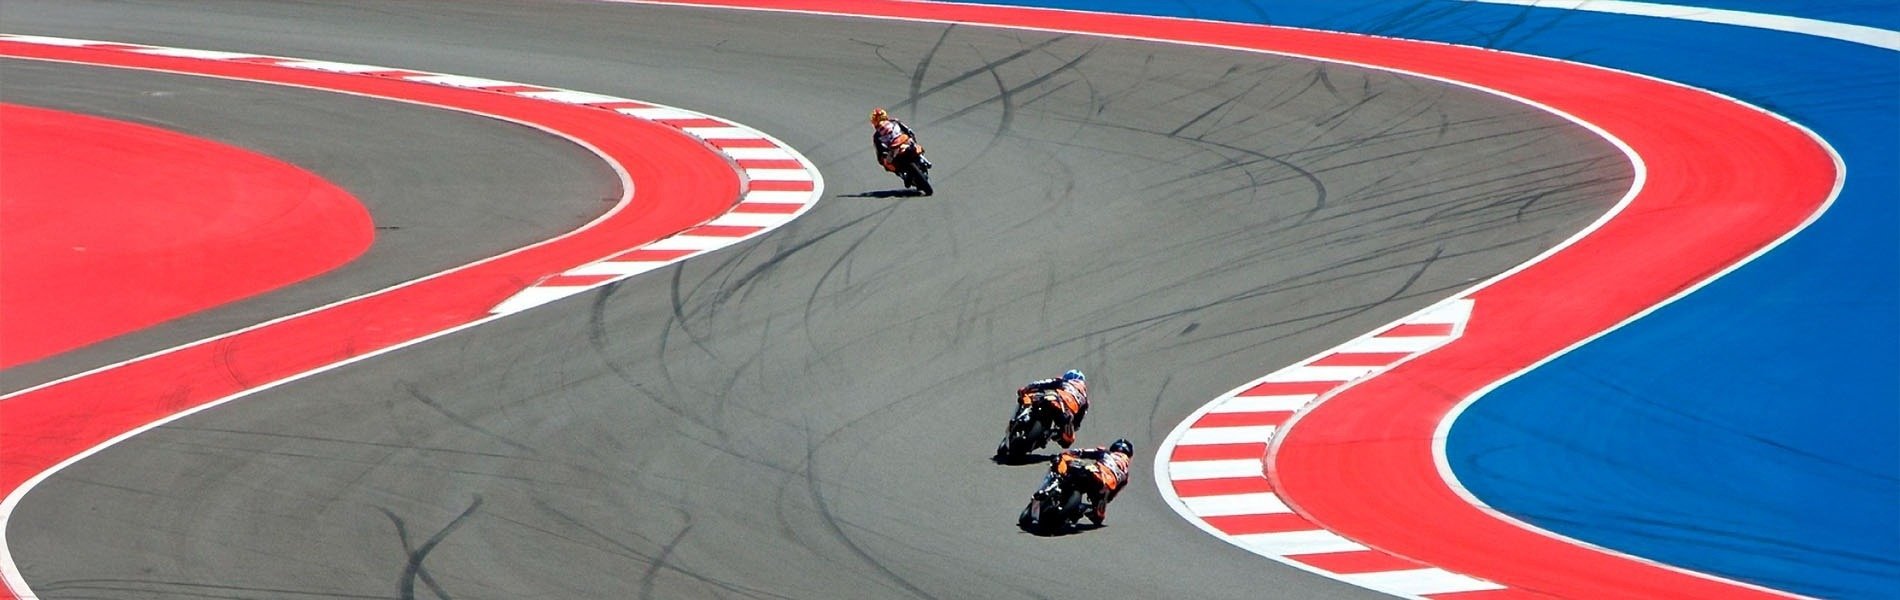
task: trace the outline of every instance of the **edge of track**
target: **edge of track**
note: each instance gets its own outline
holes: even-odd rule
[[[1694,99],[1722,114],[1774,129],[1780,143],[1797,147],[1809,176],[1800,195],[1769,210],[1777,220],[1759,219],[1743,237],[1693,258],[1702,259],[1633,305],[1598,308],[1584,330],[1544,336],[1543,345],[1557,347],[1503,372],[1521,372],[1665,305],[1768,251],[1818,218],[1838,194],[1845,170],[1838,154],[1814,133],[1778,115],[1719,94],[1646,76],[1563,60],[1431,42],[1271,26],[1068,10],[925,2],[810,0],[603,0],[612,2],[749,10],[972,25],[1116,37],[1274,54],[1373,68],[1455,84],[1530,105],[1591,130],[1625,152],[1637,169],[1637,182],[1609,213],[1560,245],[1490,280],[1351,342],[1219,396],[1176,427],[1155,457],[1156,481],[1169,504],[1196,526],[1242,548],[1297,568],[1397,596],[1443,598],[1543,597],[1544,593],[1601,597],[1597,580],[1608,579],[1647,593],[1779,597],[1786,593],[1665,565],[1540,531],[1477,503],[1442,466],[1442,426],[1454,415],[1426,401],[1373,408],[1403,412],[1384,422],[1353,422],[1340,397],[1377,397],[1367,382],[1382,374],[1382,383],[1471,368],[1463,364],[1437,365],[1469,345],[1474,318],[1480,333],[1512,338],[1518,324],[1494,320],[1498,308],[1538,314],[1541,305],[1493,289],[1537,279],[1589,276],[1591,266],[1551,266],[1591,251],[1574,248],[1587,241],[1596,246],[1644,221],[1661,188],[1684,184],[1678,168],[1704,166],[1673,155],[1725,146],[1669,145],[1649,138],[1639,151],[1590,116],[1604,112],[1579,99],[1511,81],[1507,65],[1524,75],[1571,77]],[[1305,432],[1320,431],[1311,414],[1323,404],[1347,415],[1311,444],[1296,444],[1292,452],[1354,445],[1340,441],[1359,432],[1374,440],[1393,436],[1392,427],[1425,424],[1408,431],[1426,444],[1408,449],[1408,457],[1427,461],[1397,475],[1384,457],[1344,451],[1359,460],[1352,475],[1372,476],[1387,488],[1380,493],[1416,501],[1413,492],[1432,491],[1442,500],[1423,513],[1402,500],[1323,515],[1329,504],[1347,504],[1361,482],[1337,475],[1338,459],[1294,464],[1294,473],[1331,473],[1320,494],[1286,491],[1280,464],[1291,426],[1307,420]],[[1184,500],[1169,474],[1180,446],[1229,446],[1247,443],[1241,454],[1262,448],[1253,475],[1232,477],[1244,492],[1202,494],[1220,501]],[[1460,540],[1491,536],[1493,549],[1535,548],[1536,566],[1509,551],[1474,558],[1402,541],[1416,525],[1449,519],[1459,525],[1422,528]],[[1621,133],[1666,136],[1661,128],[1628,114],[1613,125]],[[1210,412],[1234,435],[1189,434]],[[1670,164],[1669,178],[1652,182],[1644,150]],[[1214,505],[1212,517],[1251,533],[1232,534],[1196,512],[1195,505]],[[1419,380],[1408,398],[1444,391]],[[1214,412],[1229,403],[1255,403],[1249,410]],[[1214,443],[1182,444],[1188,434]],[[1652,107],[1661,100],[1635,95]],[[1705,201],[1720,196],[1701,189]],[[1626,244],[1619,252],[1641,255]]]
[[[35,599],[3,537],[13,510],[34,486],[67,466],[150,429],[258,392],[495,320],[759,236],[806,213],[823,194],[823,176],[807,158],[779,140],[747,126],[689,110],[591,93],[463,76],[328,61],[50,37],[0,34],[0,56],[240,80],[376,98],[463,112],[534,128],[587,149],[612,167],[624,190],[613,207],[595,220],[559,236],[455,268],[281,318],[88,371],[0,396],[0,417],[12,432],[31,431],[30,440],[8,444],[8,458],[0,468],[0,575],[10,598]],[[188,398],[157,399],[140,391],[169,390],[181,380],[190,381]],[[646,190],[636,196],[635,180]]]

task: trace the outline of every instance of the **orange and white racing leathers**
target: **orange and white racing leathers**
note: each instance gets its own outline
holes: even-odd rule
[[[1062,401],[1062,406],[1068,418],[1062,425],[1058,442],[1065,449],[1074,444],[1075,434],[1088,410],[1089,404],[1086,382],[1060,379],[1044,379],[1029,383],[1018,390],[1018,397],[1041,391],[1055,392]]]
[[[1106,446],[1096,448],[1067,450],[1056,460],[1070,460],[1070,457],[1090,459],[1095,462],[1087,467],[1102,485],[1094,492],[1090,494],[1090,510],[1087,517],[1098,526],[1105,519],[1107,506],[1127,483],[1129,477],[1131,457],[1124,453],[1111,451]]]

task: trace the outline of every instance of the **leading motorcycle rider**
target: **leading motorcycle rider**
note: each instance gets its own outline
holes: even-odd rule
[[[1105,447],[1064,450],[1065,455],[1095,460],[1095,465],[1089,469],[1103,484],[1089,494],[1090,509],[1085,516],[1096,525],[1101,525],[1106,517],[1106,508],[1128,481],[1130,466],[1135,452],[1132,443],[1124,438],[1116,440]],[[1061,460],[1060,454],[1056,460]]]
[[[880,107],[871,111],[869,120],[873,128],[872,143],[878,161],[887,171],[896,172],[896,167],[892,162],[893,146],[900,135],[908,135],[914,140],[916,136],[912,130],[899,120],[891,117],[885,109]],[[919,146],[919,167],[927,171],[931,166],[929,160],[922,156],[921,146]]]
[[[1089,401],[1085,376],[1080,370],[1071,369],[1063,373],[1059,378],[1043,379],[1030,382],[1017,391],[1018,396],[1044,391],[1056,392],[1063,400],[1062,405],[1067,418],[1062,425],[1058,442],[1065,449],[1073,445],[1076,431],[1080,426],[1089,406]]]

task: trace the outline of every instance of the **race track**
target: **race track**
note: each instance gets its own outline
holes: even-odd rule
[[[276,54],[481,76],[645,99],[715,114],[760,128],[807,153],[826,175],[828,197],[799,221],[749,243],[484,326],[259,394],[137,437],[63,471],[26,497],[6,534],[27,580],[43,598],[653,598],[1372,597],[1370,592],[1268,563],[1189,527],[1161,502],[1144,465],[1102,529],[1048,539],[1017,532],[1012,521],[1041,468],[989,462],[1015,384],[1074,366],[1089,371],[1097,403],[1080,438],[1091,445],[1127,435],[1144,451],[1207,398],[1417,309],[1538,253],[1601,214],[1630,184],[1627,162],[1605,142],[1548,114],[1458,87],[1355,68],[1151,43],[944,26],[597,3],[403,2],[373,8],[297,2],[210,6],[189,2],[101,3],[10,1],[0,12],[9,32]],[[613,184],[592,156],[522,129],[330,94],[6,61],[7,101],[165,122],[166,126],[267,151],[332,178],[406,234],[515,245],[584,222]],[[387,283],[493,251],[492,247],[382,244],[336,277],[246,303],[253,307]],[[893,197],[896,181],[871,164],[863,115],[881,104],[917,128],[936,163],[937,197]],[[70,98],[169,85],[205,88],[199,118]],[[146,350],[190,340],[227,324],[206,315],[112,342]],[[279,94],[304,109],[287,135],[221,114],[272,108],[244,94]],[[477,152],[431,153],[478,143],[524,148],[542,160],[504,177]],[[70,372],[96,363],[66,356],[5,372],[8,388]],[[445,137],[363,141],[403,125],[368,123],[371,112]],[[440,180],[462,172],[494,180],[432,197]]]
[[[376,241],[366,256],[340,269],[299,285],[6,371],[0,391],[10,392],[69,374],[112,363],[403,282],[556,235],[587,222],[618,194],[618,180],[592,153],[527,127],[429,107],[268,85],[118,69],[18,60],[0,61],[6,82],[0,100],[146,124],[246,147],[301,166],[351,191],[375,215]]]

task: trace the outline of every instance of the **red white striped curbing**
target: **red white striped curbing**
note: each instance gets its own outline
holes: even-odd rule
[[[732,161],[742,176],[742,196],[729,212],[706,223],[658,241],[543,277],[492,308],[492,315],[512,314],[738,243],[784,225],[810,209],[820,197],[823,179],[817,168],[795,149],[756,129],[718,117],[676,107],[593,93],[460,75],[434,73],[378,66],[221,51],[152,46],[55,37],[0,34],[0,41],[122,51],[159,56],[267,64],[290,68],[372,76],[491,92],[556,103],[589,106],[672,127],[697,138]]]
[[[720,119],[678,109],[655,106],[650,108],[621,108],[618,112],[674,126],[703,140],[732,159],[745,175],[745,191],[740,202],[729,212],[702,225],[634,249],[546,277],[496,306],[494,314],[507,314],[544,304],[738,243],[783,225],[808,210],[820,197],[821,175],[810,162],[790,147],[754,129]]]
[[[494,314],[509,314],[544,304],[726,247],[782,226],[807,211],[820,198],[822,176],[806,158],[787,145],[750,127],[688,110],[652,105],[644,107],[620,107],[617,112],[675,127],[702,140],[731,159],[744,175],[744,195],[731,211],[704,224],[657,241],[544,278],[494,307]]]
[[[1264,462],[1274,435],[1302,409],[1325,397],[1444,345],[1461,336],[1472,313],[1472,300],[1455,298],[1420,311],[1397,322],[1227,392],[1183,420],[1162,443],[1157,454],[1157,476],[1162,494],[1171,507],[1197,527],[1234,545],[1286,564],[1381,592],[1409,598],[1451,598],[1506,589],[1497,583],[1451,572],[1378,550],[1337,534],[1296,513],[1275,493]]]
[[[1161,491],[1190,522],[1243,548],[1308,571],[1400,596],[1464,600],[1518,598],[1777,598],[1788,594],[1650,561],[1548,532],[1488,508],[1459,485],[1442,458],[1444,428],[1463,406],[1455,403],[1658,307],[1763,254],[1817,219],[1840,189],[1844,167],[1824,141],[1788,119],[1708,91],[1582,63],[1450,44],[1239,23],[963,3],[895,0],[612,0],[620,1],[993,26],[1186,44],[1289,56],[1377,69],[1461,86],[1537,108],[1590,131],[1621,150],[1636,171],[1632,187],[1609,213],[1557,247],[1440,305],[1483,306],[1475,328],[1461,329],[1430,352],[1415,352],[1383,365],[1351,364],[1374,357],[1321,355],[1274,381],[1311,385],[1261,389],[1254,397],[1231,393],[1216,402],[1245,416],[1220,416],[1205,407],[1174,432],[1154,458]],[[1181,460],[1236,461],[1187,467],[1179,488],[1171,476],[1175,445],[1190,453]],[[1202,419],[1227,429],[1178,443]],[[1308,393],[1313,399],[1288,419],[1277,413]],[[1182,497],[1243,496],[1195,502],[1205,516],[1190,512]],[[1263,446],[1268,474],[1262,478],[1250,462]],[[1352,371],[1332,367],[1367,368],[1356,380],[1339,381]],[[1400,325],[1444,325],[1430,320]]]
[[[141,69],[318,89],[458,111],[536,128],[586,148],[614,169],[625,189],[617,204],[603,216],[560,236],[370,293],[0,396],[0,417],[18,434],[0,471],[0,598],[35,599],[6,542],[7,523],[24,496],[53,474],[127,438],[254,393],[500,319],[524,309],[639,272],[636,266],[678,261],[764,233],[809,210],[822,191],[822,178],[809,160],[774,138],[736,123],[677,108],[578,91],[373,66],[248,54],[0,33],[0,54],[31,59]],[[635,179],[649,186],[650,201],[678,210],[630,214]],[[733,179],[688,186],[670,179],[724,175],[728,166]],[[627,130],[609,135],[621,115],[629,119]],[[662,137],[632,143],[627,138],[660,131]],[[709,151],[688,159],[681,147]],[[642,244],[683,227],[684,233]],[[665,135],[663,128],[677,129],[686,136]],[[589,278],[569,286],[566,277]],[[514,287],[538,278],[537,285]]]

